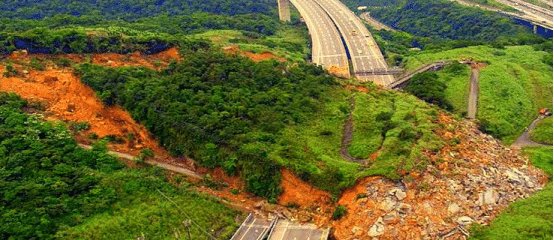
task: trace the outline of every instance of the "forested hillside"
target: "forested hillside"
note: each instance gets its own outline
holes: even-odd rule
[[[203,32],[212,29],[232,29],[241,30],[256,38],[275,34],[279,24],[278,20],[274,15],[275,2],[271,1],[233,1],[145,1],[138,4],[134,1],[104,1],[100,3],[96,1],[38,1],[31,2],[12,1],[0,3],[0,54],[5,54],[17,49],[25,49],[32,53],[74,53],[113,52],[126,53],[134,51],[141,51],[147,53],[155,53],[166,49],[171,46],[180,45],[187,34]]]
[[[279,166],[268,159],[268,144],[275,142],[275,135],[287,125],[296,124],[307,120],[308,116],[317,111],[318,105],[331,85],[335,84],[334,79],[324,73],[321,69],[307,65],[288,67],[284,64],[270,61],[256,64],[246,58],[227,56],[218,51],[205,50],[188,54],[184,62],[172,65],[162,73],[158,73],[144,69],[112,69],[89,65],[82,65],[79,70],[83,81],[98,91],[98,94],[107,105],[120,105],[128,109],[135,119],[139,119],[160,141],[167,148],[175,155],[187,155],[206,166],[212,167],[221,166],[230,174],[241,173],[247,181],[247,188],[254,193],[268,197],[276,197],[279,193]]]
[[[494,12],[486,11],[464,6],[445,0],[430,1],[426,0],[384,1],[354,0],[348,0],[349,5],[354,6],[358,6],[363,5],[370,6],[370,10],[372,16],[392,27],[412,34],[418,36],[454,40],[468,40],[486,43],[493,41],[514,45],[538,41],[539,37],[533,35],[530,30],[518,25],[507,17],[502,16]]]
[[[260,13],[267,14],[271,13],[276,6],[276,1],[268,0],[205,0],[201,1],[191,0],[148,0],[144,1],[126,0],[110,0],[106,1],[86,0],[77,1],[59,0],[45,0],[29,1],[7,0],[0,3],[0,16],[8,18],[27,19],[40,19],[60,14],[67,14],[75,16],[88,15],[97,15],[105,17],[107,19],[118,19],[133,20],[162,14],[173,15],[185,15],[197,12],[204,12],[218,14],[233,15],[249,13]]]
[[[114,157],[107,154],[105,148],[101,144],[92,150],[85,150],[78,145],[63,124],[45,122],[40,115],[30,114],[23,111],[38,111],[31,105],[12,94],[0,93],[0,193],[0,239],[52,239],[57,238],[68,239],[130,239],[145,236],[152,239],[172,237],[176,228],[182,228],[182,220],[191,219],[203,229],[194,228],[190,231],[196,239],[206,237],[205,229],[217,230],[219,239],[228,239],[235,227],[234,217],[238,214],[212,199],[192,192],[184,182],[174,186],[166,182],[164,174],[154,169],[128,169]],[[175,208],[158,191],[170,196],[173,200],[181,205],[183,209]]]

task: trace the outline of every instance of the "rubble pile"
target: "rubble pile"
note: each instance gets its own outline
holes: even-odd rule
[[[529,196],[543,187],[547,180],[543,172],[530,165],[529,160],[521,156],[517,150],[507,148],[494,138],[478,131],[474,123],[467,121],[454,121],[447,116],[440,116],[440,122],[444,127],[438,133],[449,144],[436,154],[428,154],[431,161],[425,170],[419,172],[415,171],[397,182],[379,177],[371,177],[360,181],[358,185],[344,193],[338,204],[348,207],[348,215],[334,223],[334,234],[337,239],[465,239],[468,235],[469,224],[487,224],[510,203]]]

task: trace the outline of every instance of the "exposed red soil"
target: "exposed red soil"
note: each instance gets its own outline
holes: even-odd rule
[[[119,107],[106,107],[96,96],[93,90],[84,84],[70,71],[63,69],[50,69],[43,71],[29,70],[27,75],[19,77],[12,77],[8,78],[0,77],[0,91],[13,92],[26,99],[41,102],[46,104],[47,118],[53,120],[80,122],[88,122],[91,129],[81,132],[78,136],[81,141],[85,141],[90,134],[95,133],[100,138],[109,135],[114,135],[125,139],[125,143],[121,144],[111,144],[110,148],[116,151],[120,151],[129,153],[136,154],[143,148],[151,148],[157,155],[166,156],[168,155],[157,143],[155,139],[151,136],[145,128],[132,119],[128,113]],[[133,135],[133,140],[128,139],[127,136]]]
[[[89,60],[90,57],[90,63],[110,67],[140,66],[158,70],[166,67],[172,61],[179,61],[181,57],[178,49],[174,47],[166,50],[159,53],[150,55],[137,52],[129,54],[104,53],[92,54],[59,54],[55,55],[43,54],[26,54],[25,51],[17,51],[12,53],[8,58],[10,60],[25,64],[29,63],[32,58],[35,58],[43,61],[58,58],[66,58],[75,63],[82,63]]]
[[[335,76],[342,78],[348,78],[350,75],[349,69],[350,68],[346,67],[330,66],[328,69],[329,73]]]
[[[281,195],[278,200],[279,204],[284,206],[289,205],[294,205],[296,204],[305,207],[311,207],[329,203],[331,202],[330,194],[322,190],[316,188],[305,182],[299,178],[290,171],[285,169],[281,171],[282,176],[281,187],[283,191]]]
[[[256,62],[264,61],[269,60],[276,60],[280,62],[286,62],[286,59],[279,57],[274,54],[270,52],[255,53],[248,51],[242,51],[238,45],[232,45],[223,48],[224,52],[230,54],[236,54],[247,57]]]
[[[134,121],[128,112],[118,106],[107,107],[97,98],[94,91],[80,81],[70,68],[59,68],[49,61],[53,58],[66,58],[79,62],[85,59],[85,55],[59,55],[53,56],[37,54],[28,55],[17,51],[9,57],[20,74],[18,76],[6,78],[0,74],[0,91],[16,93],[26,100],[43,103],[46,108],[44,114],[48,120],[68,122],[88,122],[91,128],[74,135],[80,144],[91,144],[89,137],[94,132],[99,138],[110,135],[120,137],[124,142],[119,144],[111,143],[107,146],[110,150],[137,156],[141,149],[148,148],[153,149],[157,161],[162,161],[181,167],[187,168],[202,174],[209,174],[215,184],[224,184],[219,189],[213,189],[200,185],[197,190],[225,199],[229,205],[242,209],[252,210],[255,203],[263,200],[244,192],[244,185],[239,176],[227,176],[221,169],[209,170],[196,166],[192,160],[185,158],[172,158],[167,151],[161,147],[145,127]],[[158,54],[145,56],[141,54],[124,55],[112,54],[96,54],[92,57],[99,64],[110,66],[140,66],[151,67],[154,61],[166,64],[170,61],[180,59],[178,49],[171,49]],[[30,69],[27,65],[33,57],[47,64],[47,69],[43,71]],[[0,62],[0,73],[4,73],[5,67]],[[240,190],[238,194],[231,193],[233,189]],[[129,163],[130,167],[135,164]]]
[[[368,93],[369,93],[370,90],[366,87],[364,86],[350,85],[346,85],[345,88],[349,90],[354,90],[359,92]]]

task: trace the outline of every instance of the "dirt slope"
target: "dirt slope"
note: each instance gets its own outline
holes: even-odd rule
[[[255,53],[248,51],[241,50],[239,46],[237,45],[232,45],[223,48],[223,51],[228,54],[236,54],[247,57],[256,62],[264,61],[269,60],[276,60],[280,62],[284,62],[287,60],[286,59],[279,57],[274,54],[270,52]]]

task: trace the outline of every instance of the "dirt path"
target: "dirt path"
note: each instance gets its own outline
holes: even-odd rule
[[[470,80],[470,87],[468,101],[467,114],[467,118],[472,119],[476,119],[478,101],[479,91],[479,77],[480,71],[478,67],[472,67],[471,75]]]
[[[203,178],[203,176],[191,170],[187,169],[187,168],[165,163],[158,159],[159,160],[153,159],[155,160],[149,160],[145,161],[146,164],[159,167],[166,170],[173,172],[182,174],[193,179],[198,179],[198,180]],[[135,160],[137,156],[125,153],[114,151],[108,151],[108,153],[117,157],[126,160],[133,161]],[[82,147],[86,149],[92,149],[92,146],[83,144],[78,144]]]
[[[350,112],[348,117],[344,125],[343,130],[343,135],[341,143],[340,154],[343,158],[349,161],[357,162],[361,163],[365,163],[367,159],[362,159],[356,158],[350,155],[348,151],[348,148],[352,140],[353,132],[354,128],[353,123],[353,114],[355,107],[355,99],[353,98],[351,99],[350,100]]]
[[[530,136],[530,132],[534,129],[536,128],[536,126],[540,120],[544,119],[545,117],[541,115],[532,122],[520,136],[512,145],[512,147],[518,148],[527,147],[548,146],[552,146],[551,145],[538,143],[531,140]]]

